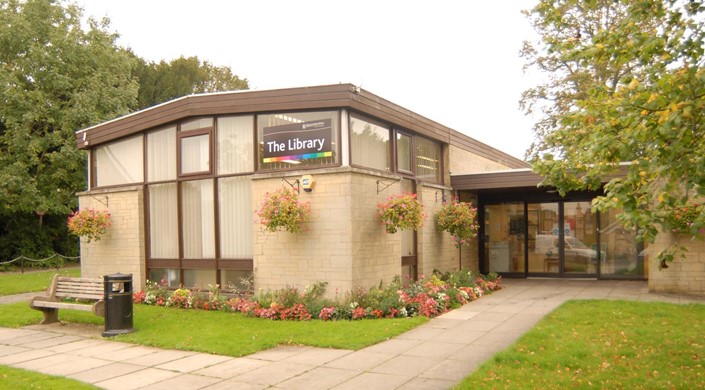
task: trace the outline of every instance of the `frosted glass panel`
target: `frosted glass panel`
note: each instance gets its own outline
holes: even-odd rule
[[[249,177],[233,177],[219,180],[220,234],[221,258],[248,259],[253,257],[253,227],[254,213],[252,203],[252,183]]]
[[[200,181],[190,181],[182,183],[182,209],[183,223],[182,223],[184,247],[184,258],[190,259],[209,258],[215,258],[214,211],[214,207],[213,184],[212,180],[202,180]]]
[[[390,129],[374,124],[352,116],[350,120],[351,144],[351,156],[353,164],[387,171],[391,170],[391,153],[389,145],[390,137]]]
[[[143,182],[143,138],[141,135],[124,140],[97,147],[95,150],[96,182],[96,186],[106,186],[135,183]]]
[[[147,138],[148,158],[148,180],[153,181],[176,180],[176,128],[172,127],[154,132],[148,134]]]
[[[250,172],[254,171],[254,116],[239,116],[237,117],[226,117],[218,118],[217,123],[217,138],[218,142],[217,149],[218,156],[217,160],[218,174],[224,174]]]
[[[210,166],[209,135],[206,134],[181,138],[181,173],[185,174],[210,171]]]
[[[170,183],[168,184],[159,184],[149,186],[149,202],[150,234],[150,257],[162,259],[173,258],[178,258],[178,230],[177,207],[177,191],[176,183]]]

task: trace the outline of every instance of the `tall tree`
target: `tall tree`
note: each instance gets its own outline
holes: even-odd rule
[[[526,111],[543,110],[543,116],[534,129],[538,138],[529,152],[535,171],[545,177],[544,184],[555,186],[562,195],[571,190],[598,189],[603,179],[623,168],[627,174],[607,182],[604,195],[593,202],[598,209],[615,207],[623,210],[620,219],[626,227],[636,229],[640,238],[652,241],[660,229],[670,229],[685,209],[690,212],[686,232],[695,235],[705,227],[705,214],[694,198],[705,196],[705,73],[702,69],[705,37],[702,20],[705,9],[702,1],[658,0],[543,0],[527,14],[542,39],[539,45],[526,44],[523,52],[528,65],[550,73],[549,82],[525,92],[521,103]],[[660,255],[663,261],[672,260],[674,251],[666,251]]]
[[[126,51],[115,45],[116,36],[107,30],[108,20],[90,20],[85,31],[81,26],[82,11],[74,5],[55,0],[0,0],[0,168],[0,233],[6,244],[19,242],[14,236],[18,231],[29,232],[26,228],[20,229],[15,226],[18,220],[28,220],[33,214],[38,227],[45,221],[44,215],[63,216],[76,206],[75,192],[85,190],[85,154],[76,149],[74,131],[125,113],[135,104],[138,86],[132,75],[134,61]],[[0,253],[9,256],[18,254],[5,247]],[[65,218],[59,218],[57,222],[65,225]],[[36,231],[37,239],[47,239]]]
[[[140,84],[137,109],[143,109],[179,97],[194,93],[203,93],[236,90],[244,90],[249,88],[247,79],[241,79],[232,73],[231,69],[227,67],[218,67],[207,61],[202,62],[196,57],[187,57],[183,56],[168,62],[163,60],[158,63],[150,62],[138,58],[139,64],[135,72]]]

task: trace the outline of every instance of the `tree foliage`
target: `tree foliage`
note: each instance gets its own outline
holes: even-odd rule
[[[20,255],[43,256],[53,253],[76,254],[76,241],[68,238],[66,218],[77,205],[76,192],[86,190],[86,156],[76,148],[75,131],[128,113],[133,110],[187,94],[246,88],[247,82],[232,74],[229,68],[217,67],[193,57],[155,64],[149,63],[116,44],[117,35],[109,30],[109,21],[89,19],[82,27],[82,10],[74,4],[61,0],[0,0],[0,261]]]
[[[194,93],[202,93],[237,90],[244,90],[249,88],[247,79],[241,79],[236,75],[234,75],[229,67],[218,67],[207,61],[202,62],[196,57],[186,57],[182,56],[169,62],[163,60],[157,63],[138,58],[138,66],[135,73],[140,85],[137,108],[142,109],[183,96]]]
[[[526,111],[542,110],[542,118],[534,127],[537,139],[529,152],[535,171],[545,177],[544,184],[555,186],[562,195],[573,190],[598,189],[604,179],[622,171],[622,175],[609,181],[604,188],[605,195],[593,201],[598,209],[617,207],[623,210],[620,219],[626,227],[636,229],[640,238],[652,241],[660,227],[666,228],[675,211],[692,203],[694,198],[705,196],[705,73],[702,68],[705,36],[702,1],[648,0],[561,0],[557,1],[543,0],[527,14],[542,39],[539,45],[525,44],[523,53],[528,65],[550,73],[549,82],[524,92],[522,104]],[[705,216],[701,214],[694,219],[689,233],[696,234],[705,226]]]
[[[66,237],[66,227],[46,227],[46,231],[27,234],[31,229],[17,226],[17,221],[29,221],[28,216],[35,215],[36,226],[41,227],[45,215],[67,215],[76,205],[75,192],[85,189],[85,154],[76,149],[74,131],[127,112],[134,103],[138,87],[131,74],[133,61],[124,51],[115,46],[115,35],[107,32],[107,21],[90,20],[85,30],[81,28],[81,12],[75,5],[66,5],[50,0],[0,0],[0,167],[0,233],[4,236],[16,238],[10,244],[29,248],[30,254],[46,254],[48,244],[59,237],[46,237],[45,233],[52,232]],[[43,240],[37,243],[19,244],[27,240]],[[31,237],[15,237],[19,231]],[[58,220],[46,218],[46,222]],[[55,244],[53,250],[63,244]]]

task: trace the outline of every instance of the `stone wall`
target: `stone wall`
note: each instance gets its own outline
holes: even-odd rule
[[[692,241],[690,237],[680,237],[671,233],[665,232],[657,236],[655,243],[651,245],[648,251],[649,255],[649,269],[648,280],[649,290],[653,292],[664,292],[681,293],[695,295],[705,295],[705,241],[697,239]],[[679,243],[688,249],[683,259],[678,256],[669,264],[669,268],[660,271],[657,255],[677,239]]]
[[[448,158],[450,174],[478,173],[510,169],[510,167],[494,161],[479,156],[469,151],[451,145],[449,149],[450,158]]]
[[[145,278],[145,244],[143,191],[141,187],[130,187],[111,190],[103,190],[79,193],[79,208],[92,208],[98,210],[107,210],[110,214],[111,226],[104,237],[98,241],[87,243],[82,238],[80,247],[81,265],[81,277],[101,278],[107,274],[121,273],[133,275],[133,290],[138,291],[142,289]]]
[[[311,202],[312,217],[306,232],[294,234],[286,232],[264,232],[255,221],[254,271],[256,288],[265,290],[282,288],[288,285],[303,288],[319,281],[327,281],[329,295],[341,294],[356,287],[368,288],[376,285],[389,283],[393,277],[401,274],[401,234],[387,234],[377,219],[377,204],[383,202],[390,196],[402,193],[401,178],[353,168],[346,167],[319,171],[313,174],[316,186],[311,193],[301,191],[300,200]],[[435,212],[442,204],[442,192],[450,196],[448,188],[420,184],[417,189],[420,199],[426,208],[427,219],[418,235],[418,252],[419,274],[429,274],[435,267],[444,271],[457,269],[458,256],[449,234],[437,231],[434,219]],[[253,207],[258,208],[265,194],[287,185],[280,176],[259,176],[253,182]],[[465,268],[477,263],[469,261],[469,256],[463,263]],[[286,179],[292,183],[298,177],[293,174]],[[472,251],[463,249],[464,257]]]

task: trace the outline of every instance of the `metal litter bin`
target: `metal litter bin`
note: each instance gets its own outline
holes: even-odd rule
[[[105,324],[105,330],[101,335],[106,337],[129,333],[133,332],[133,304],[132,297],[133,291],[131,274],[114,274],[110,275],[104,275]]]

